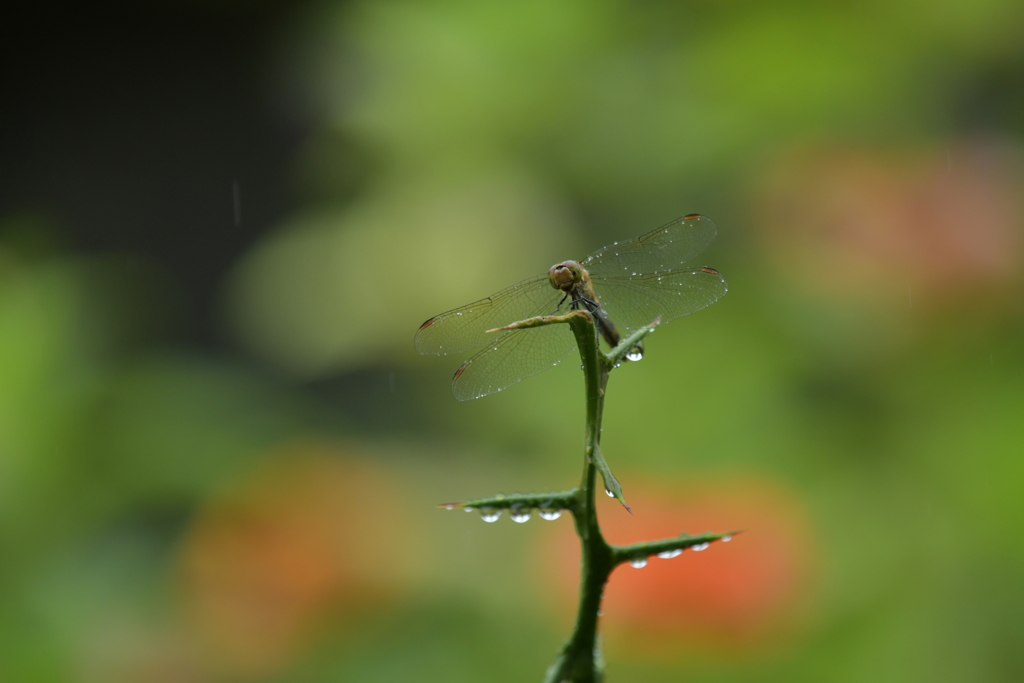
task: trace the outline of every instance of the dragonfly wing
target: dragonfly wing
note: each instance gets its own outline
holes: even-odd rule
[[[487,330],[498,328],[527,318],[554,313],[563,294],[549,284],[547,273],[520,282],[479,301],[437,315],[422,324],[415,337],[415,348],[422,354],[444,355],[458,353],[488,345],[508,333],[503,331],[487,334]]]
[[[719,272],[711,268],[692,268],[652,274],[641,277],[617,276],[592,277],[595,290],[611,321],[623,332],[629,332],[648,324],[658,317],[665,323],[705,308],[719,299],[728,291],[727,282]]]
[[[658,271],[672,271],[678,269],[681,264],[693,258],[703,251],[717,234],[716,225],[709,219],[697,213],[673,221],[640,237],[606,246],[587,257],[581,264],[592,275],[614,275],[641,276]]]
[[[463,364],[455,374],[452,383],[453,393],[458,400],[469,400],[500,391],[526,378],[551,368],[565,358],[575,346],[575,339],[568,325],[555,324],[539,327],[513,330],[506,333]]]

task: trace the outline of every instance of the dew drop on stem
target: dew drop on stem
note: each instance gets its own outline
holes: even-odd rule
[[[696,552],[702,551],[708,548],[710,544],[709,542],[705,542],[698,544],[694,545],[691,549]]]
[[[649,563],[646,557],[641,558],[637,558],[629,561],[629,563],[632,567],[637,569],[645,567]]]
[[[658,553],[657,556],[662,559],[671,559],[680,555],[684,551],[681,549],[674,549]]]
[[[517,523],[525,523],[531,518],[531,510],[527,508],[517,508],[510,511],[510,518]]]
[[[496,522],[500,517],[502,513],[501,509],[487,508],[481,508],[480,512],[482,520],[485,522],[490,523]]]

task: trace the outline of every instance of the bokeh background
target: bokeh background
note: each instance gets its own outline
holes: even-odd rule
[[[610,381],[603,447],[636,514],[602,500],[601,517],[613,542],[711,530],[747,529],[731,543],[613,574],[602,625],[610,681],[1019,681],[1024,679],[1024,273],[1024,5],[1014,0],[830,3],[409,0],[259,2],[102,3],[8,15],[0,26],[0,676],[11,682],[537,681],[572,627],[578,554],[570,520],[489,523],[433,505],[498,492],[557,490],[576,484],[581,464],[583,397],[579,370],[570,362],[487,399],[460,404],[450,396],[449,376],[464,358],[417,357],[411,336],[425,318],[692,211],[713,217],[721,234],[698,263],[721,269],[731,292],[713,307],[658,330],[643,362],[622,367]]]

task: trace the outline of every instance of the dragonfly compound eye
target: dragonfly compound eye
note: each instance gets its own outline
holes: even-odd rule
[[[576,282],[578,278],[569,262],[564,262],[552,266],[549,270],[549,281],[552,287],[564,291],[570,290]]]

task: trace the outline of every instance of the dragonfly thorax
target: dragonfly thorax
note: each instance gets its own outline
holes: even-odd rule
[[[552,287],[567,293],[572,293],[578,284],[587,278],[586,270],[581,267],[576,261],[568,260],[553,266],[549,269],[549,281]]]

